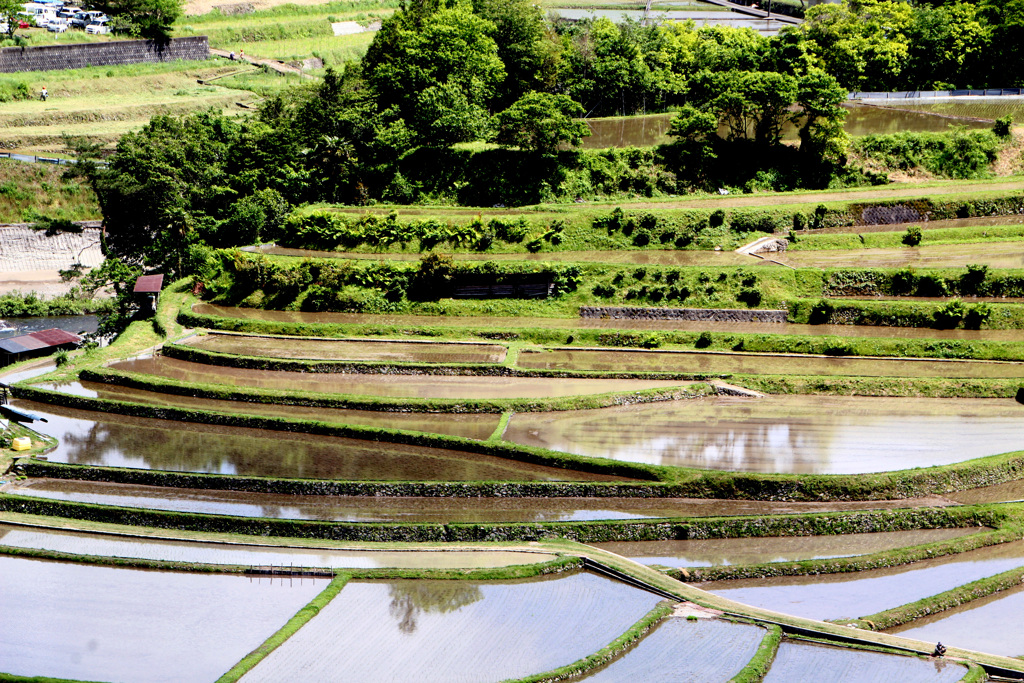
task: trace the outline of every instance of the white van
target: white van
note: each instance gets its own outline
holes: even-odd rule
[[[92,20],[85,28],[86,33],[95,35],[108,34],[111,32],[109,24],[109,19],[105,16]]]

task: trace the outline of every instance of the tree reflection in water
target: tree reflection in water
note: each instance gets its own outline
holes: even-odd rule
[[[417,627],[416,618],[422,612],[449,613],[483,599],[483,594],[478,585],[460,581],[421,581],[411,580],[392,583],[389,587],[390,603],[389,612],[398,622],[398,627],[401,632],[407,634],[413,633]]]

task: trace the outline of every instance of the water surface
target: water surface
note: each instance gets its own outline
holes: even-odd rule
[[[1024,363],[988,361],[893,359],[851,356],[835,357],[746,353],[637,351],[582,349],[555,349],[543,351],[523,351],[515,364],[521,368],[581,371],[627,372],[665,372],[719,374],[753,374],[894,377],[984,378],[1024,377]]]
[[[1016,541],[949,556],[926,560],[903,566],[844,574],[707,582],[699,586],[721,596],[744,604],[797,616],[820,620],[864,617],[941,593],[956,587],[1024,565],[1024,541]]]
[[[597,547],[629,558],[646,565],[655,564],[672,567],[701,567],[731,565],[744,565],[862,555],[956,538],[986,530],[974,528],[936,529],[832,535],[735,538],[626,542],[592,544]]]
[[[1024,630],[1019,628],[1020,616],[1024,611],[1024,588],[1017,587],[1007,591],[1003,591],[931,616],[926,617],[888,631],[898,635],[928,642],[941,642],[950,646],[1012,657],[1024,656]]]
[[[592,683],[619,683],[625,681],[634,681],[648,683],[677,683],[681,681],[726,681],[739,672],[755,654],[765,634],[765,629],[753,625],[733,623],[712,619],[687,620],[679,617],[672,617],[662,621],[637,644],[609,663],[578,679]]]
[[[153,375],[183,382],[276,390],[398,398],[488,399],[499,398],[546,398],[676,387],[681,385],[679,381],[602,379],[559,379],[519,377],[355,374],[341,373],[308,373],[289,371],[261,370],[215,366],[159,356],[115,363],[110,366],[117,370]]]
[[[277,358],[370,361],[390,362],[469,363],[499,363],[504,359],[506,350],[504,346],[489,344],[421,342],[379,340],[354,340],[290,338],[212,333],[187,340],[185,344],[206,350],[224,353]]]
[[[103,557],[131,558],[189,563],[249,566],[288,566],[322,568],[423,568],[446,569],[498,567],[538,563],[554,559],[554,555],[511,551],[380,551],[270,546],[238,543],[218,543],[82,532],[62,529],[48,529],[0,524],[0,545]]]
[[[516,443],[583,455],[659,465],[759,472],[836,474],[868,473],[941,465],[1020,450],[1024,441],[1024,409],[1011,399],[953,399],[776,395],[758,399],[723,396],[558,413],[518,413],[513,416],[503,438]]]
[[[357,480],[437,480],[452,481],[593,479],[602,477],[459,451],[345,438],[170,421],[73,410],[20,401],[16,404],[48,420],[36,428],[60,440],[57,449],[47,455],[49,460],[74,464],[248,476]]]
[[[898,681],[902,683],[952,683],[961,679],[968,672],[965,666],[941,658],[925,659],[800,642],[784,641],[780,646],[770,670],[763,680],[767,683],[788,683],[794,681],[814,681],[818,683],[845,683],[849,681]]]
[[[3,606],[3,617],[0,621],[0,643],[4,644],[0,668],[8,674],[94,681],[214,681],[283,625],[327,585],[325,581],[255,582],[244,576],[131,570],[0,556],[0,602]]]
[[[85,397],[217,412],[323,422],[334,424],[409,430],[458,436],[481,440],[487,439],[499,424],[499,414],[404,412],[394,412],[342,409],[198,398],[91,382],[71,382],[58,384],[40,382],[39,388]],[[86,419],[95,412],[79,411],[78,415]],[[32,404],[46,410],[58,410],[42,404]]]
[[[344,672],[344,679],[363,682],[413,680],[426,683],[471,680],[505,680],[548,671],[594,653],[618,637],[659,602],[658,597],[615,581],[583,573],[511,582],[487,582],[423,580],[350,582],[317,616],[263,660],[242,680],[248,683],[291,680],[338,680],[338,672]]]
[[[942,499],[928,498],[882,501],[820,502],[780,502],[707,499],[568,498],[408,497],[301,495],[284,495],[223,490],[163,487],[76,480],[34,478],[5,485],[2,490],[7,493],[33,497],[113,506],[235,516],[349,522],[428,523],[455,524],[562,522],[664,518],[809,513],[837,511],[904,508],[943,505]]]

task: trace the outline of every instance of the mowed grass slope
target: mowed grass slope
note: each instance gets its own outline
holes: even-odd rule
[[[32,222],[39,213],[51,218],[64,218],[72,220],[92,220],[100,218],[99,208],[94,194],[88,186],[78,181],[63,181],[61,177],[64,169],[46,164],[32,164],[0,158],[0,223]]]

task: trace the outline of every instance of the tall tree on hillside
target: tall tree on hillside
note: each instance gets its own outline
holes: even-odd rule
[[[380,111],[412,132],[416,144],[440,146],[479,138],[485,134],[489,118],[487,104],[506,74],[493,38],[494,24],[473,14],[467,3],[446,5],[440,0],[436,9],[421,7],[399,12],[385,21],[362,61],[363,75],[373,92]]]
[[[123,29],[144,38],[164,40],[170,37],[171,26],[183,13],[183,0],[97,0],[89,6],[106,13]]]
[[[500,110],[510,105],[528,92],[549,90],[553,86],[562,47],[561,41],[546,25],[539,6],[530,0],[473,0],[473,10],[476,15],[495,24],[493,37],[497,46],[497,53],[505,68],[506,77],[496,91],[492,108]]]
[[[982,21],[976,6],[968,3],[957,2],[935,8],[920,7],[915,10],[913,22],[909,28],[910,54],[904,80],[906,89],[944,89],[983,86],[987,74],[980,66],[989,47],[991,30]]]

